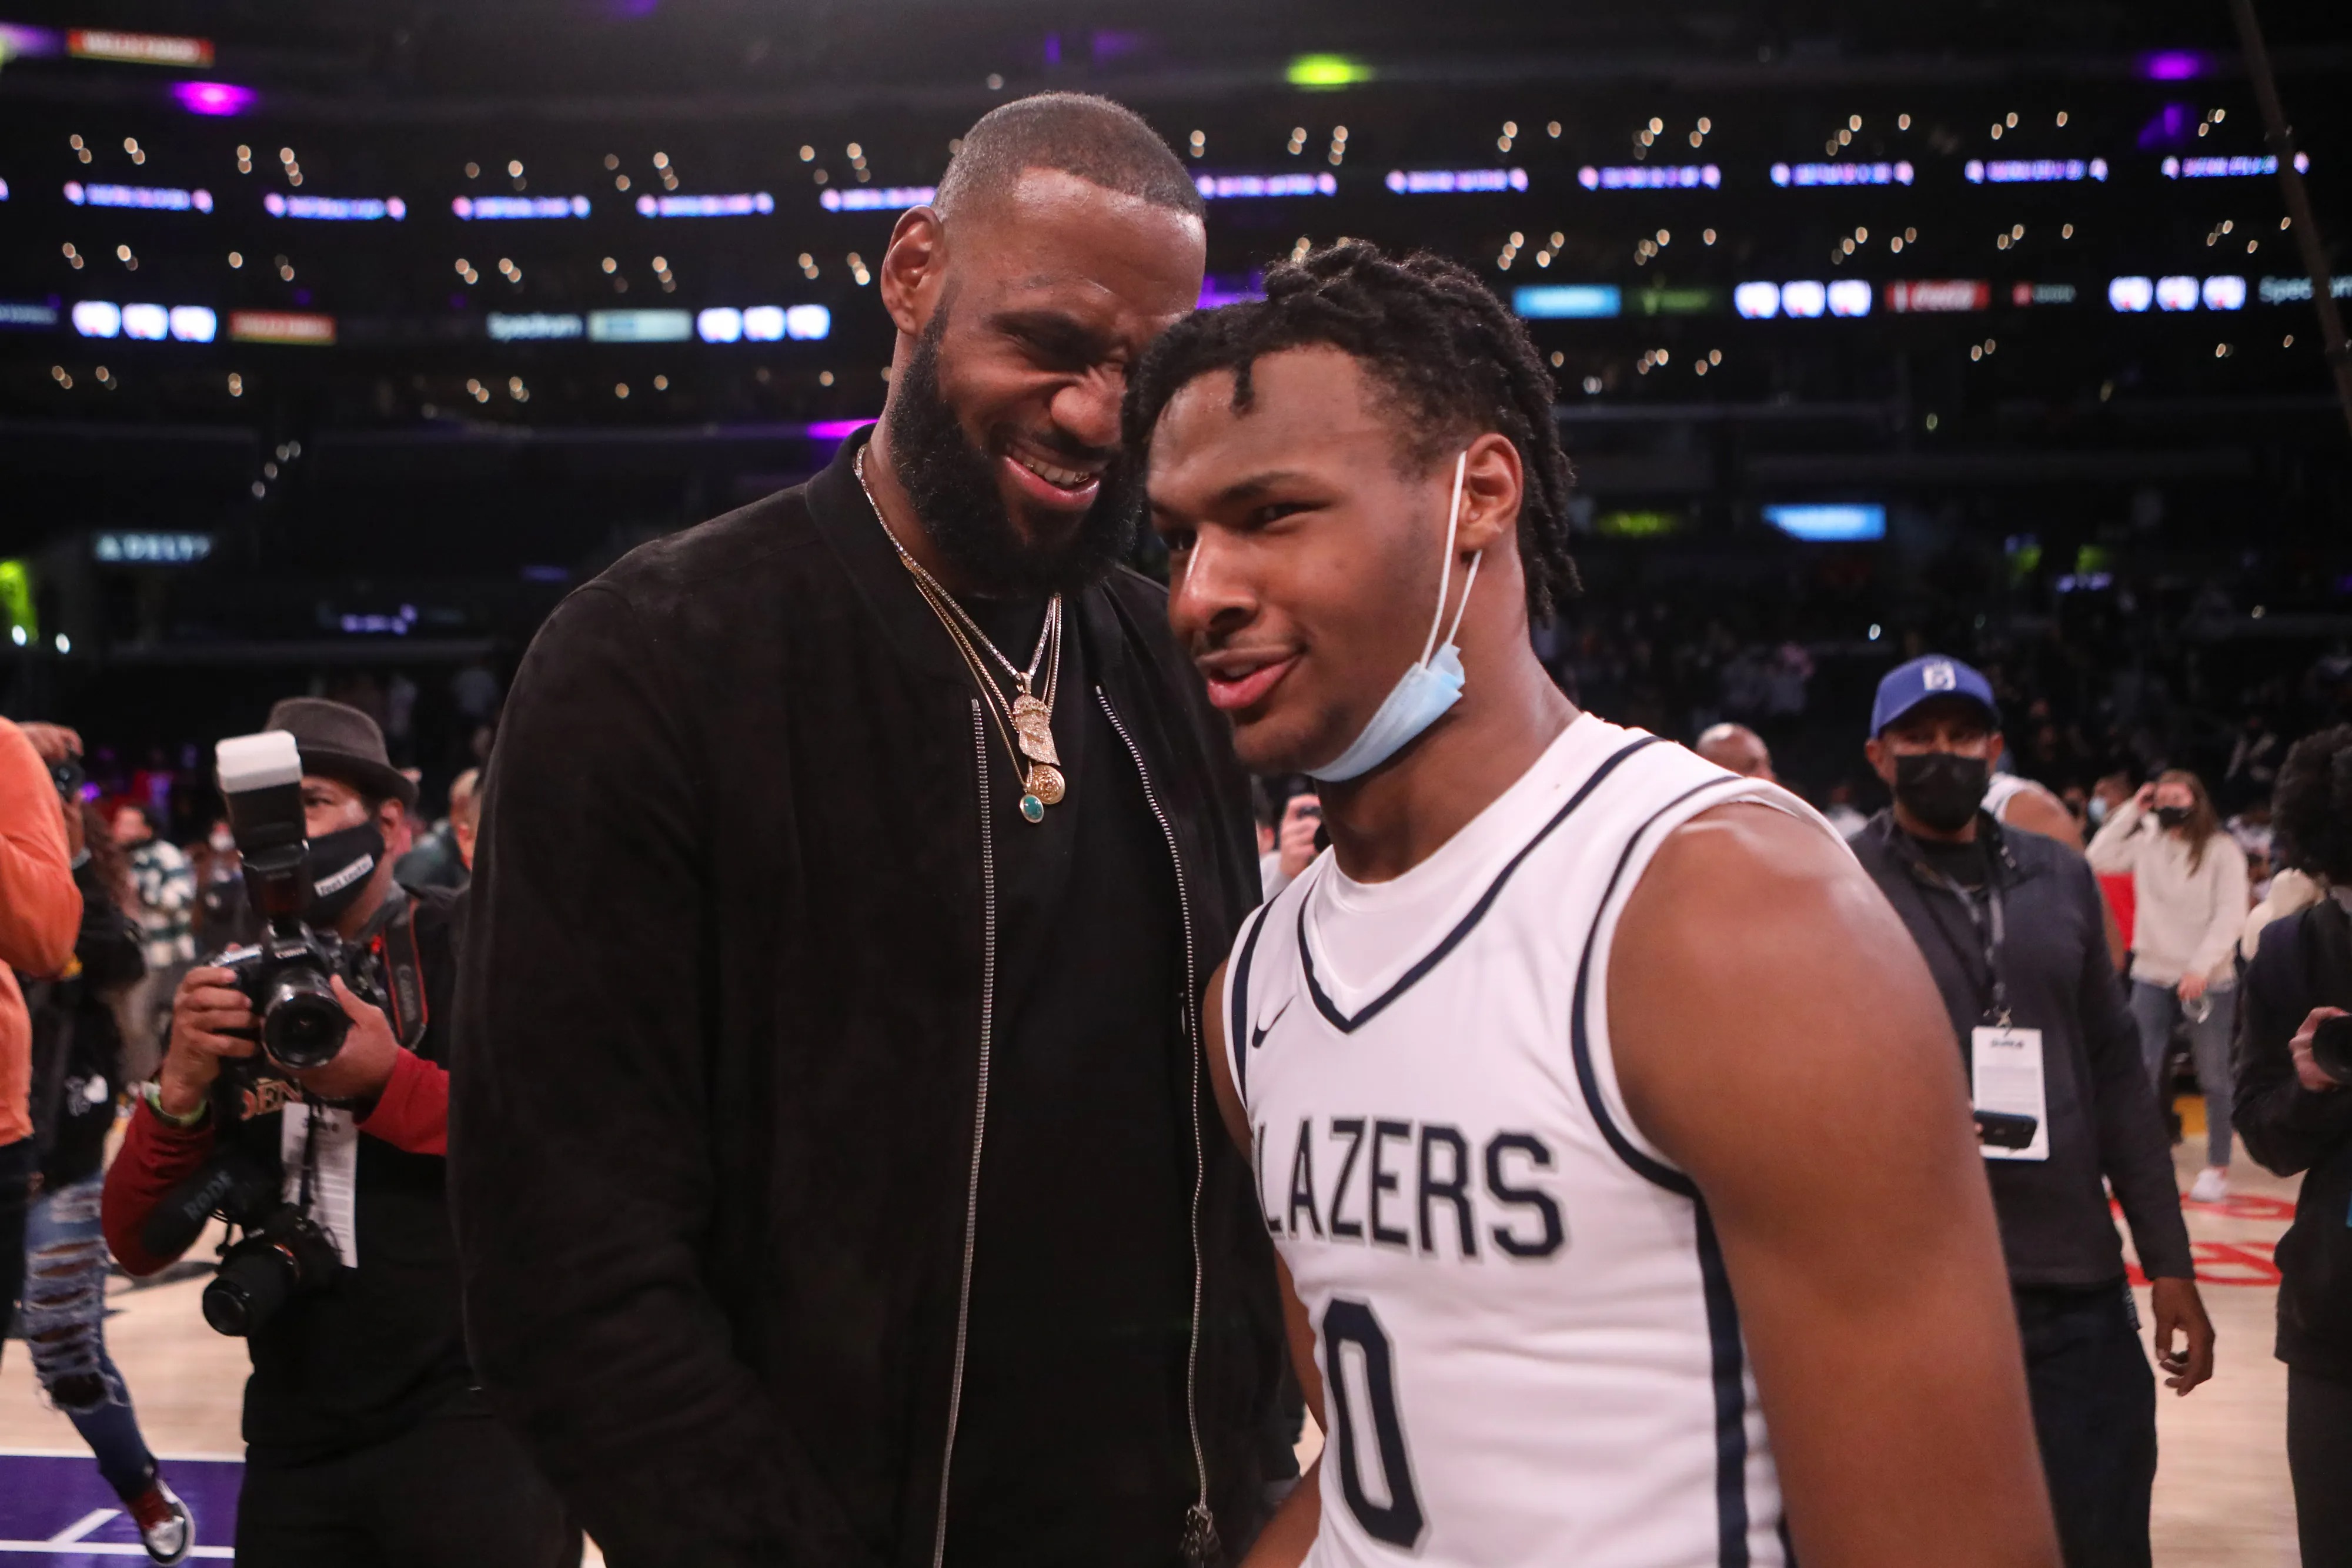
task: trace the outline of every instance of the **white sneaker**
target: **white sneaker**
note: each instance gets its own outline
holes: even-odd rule
[[[2189,1195],[2192,1201],[2216,1205],[2225,1200],[2229,1195],[2229,1183],[2227,1167],[2210,1166],[2203,1168],[2194,1181]]]
[[[151,1562],[161,1564],[178,1564],[185,1559],[194,1542],[193,1518],[184,1504],[159,1475],[142,1496],[131,1501],[129,1509]]]

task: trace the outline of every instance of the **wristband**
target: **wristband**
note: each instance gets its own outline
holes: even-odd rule
[[[142,1095],[149,1110],[163,1124],[181,1131],[190,1130],[203,1122],[209,1113],[210,1106],[209,1100],[201,1101],[193,1112],[184,1114],[175,1114],[165,1110],[161,1103],[160,1084],[152,1080],[142,1085]]]

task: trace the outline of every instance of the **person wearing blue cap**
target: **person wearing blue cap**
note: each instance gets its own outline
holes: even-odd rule
[[[1993,762],[2002,752],[1998,703],[1986,677],[1961,661],[1931,653],[1892,670],[1878,685],[1865,753],[1894,800],[1849,841],[1913,936],[1944,999],[1968,1071],[2017,1311],[2041,1448],[2068,1568],[2149,1563],[2149,1505],[2157,1460],[2154,1383],[2137,1343],[2137,1313],[2102,1177],[2121,1203],[2144,1273],[2152,1281],[2153,1347],[2168,1385],[2184,1395],[2210,1375],[2214,1333],[2199,1295],[2165,1134],[2105,943],[2101,896],[2086,861],[2047,837],[2000,821],[1985,807]]]

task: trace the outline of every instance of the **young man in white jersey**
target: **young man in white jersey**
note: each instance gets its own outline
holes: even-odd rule
[[[1231,1134],[1255,1157],[1262,1214],[1280,1254],[1295,1362],[1328,1439],[1318,1468],[1256,1542],[1248,1564],[1708,1568],[2054,1564],[2057,1560],[1992,1215],[1942,1009],[1906,932],[1827,827],[1779,789],[1574,709],[1532,655],[1528,619],[1574,585],[1549,382],[1522,329],[1467,271],[1430,256],[1400,262],[1354,242],[1269,271],[1266,300],[1187,319],[1161,339],[1129,383],[1128,438],[1148,453],[1152,523],[1171,549],[1171,614],[1252,769],[1317,776],[1333,849],[1248,922],[1204,999],[1205,1045]]]

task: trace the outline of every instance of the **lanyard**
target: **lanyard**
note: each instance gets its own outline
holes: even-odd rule
[[[1915,852],[1912,862],[1922,874],[1956,896],[1965,910],[1982,946],[1982,956],[1990,982],[1990,1002],[1984,1009],[1986,1018],[1998,1028],[2011,1028],[2011,1017],[2000,965],[2000,954],[2005,942],[2005,925],[2002,901],[1990,856],[1987,857],[1983,908],[1969,890]],[[1934,920],[1937,930],[1966,965],[1966,957],[1940,919]]]

